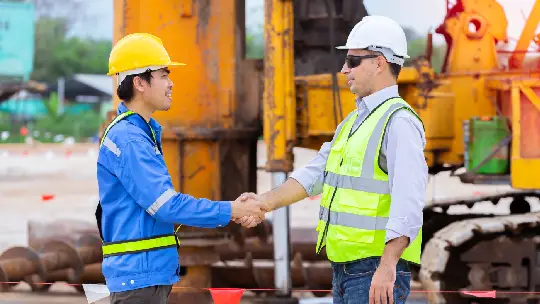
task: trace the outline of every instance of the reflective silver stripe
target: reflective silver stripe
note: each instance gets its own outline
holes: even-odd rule
[[[359,229],[374,230],[385,230],[389,218],[385,217],[373,217],[353,214],[341,212],[331,211],[330,216],[329,223],[332,225],[337,225],[355,228]],[[320,209],[319,219],[326,221],[328,218],[328,212],[329,210],[325,207],[321,206]]]
[[[118,157],[119,157],[121,152],[119,148],[117,147],[115,143],[111,141],[108,137],[106,137],[103,142],[103,145],[106,147]]]
[[[376,159],[375,159],[378,149],[378,145],[384,131],[385,123],[389,115],[395,110],[399,108],[405,106],[401,103],[397,103],[390,106],[389,108],[378,121],[368,141],[363,163],[361,177],[372,179],[374,176],[374,167]]]
[[[359,177],[355,177],[342,175],[331,172],[327,172],[327,175],[324,180],[324,183],[330,186],[338,188],[350,189],[359,191],[370,192],[381,194],[389,194],[390,192],[389,183],[385,181],[375,180],[367,178]]]
[[[168,189],[158,197],[154,203],[146,210],[151,216],[155,215],[158,211],[167,201],[173,197],[176,193],[177,192],[172,189]]]

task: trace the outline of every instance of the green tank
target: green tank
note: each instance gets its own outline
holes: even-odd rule
[[[466,123],[465,130],[466,155],[465,160],[467,171],[471,171],[486,158],[509,133],[506,126],[507,122],[506,118],[494,116],[496,117],[473,117]],[[474,173],[477,174],[496,175],[507,174],[509,171],[509,144],[503,147],[490,159],[486,162]]]

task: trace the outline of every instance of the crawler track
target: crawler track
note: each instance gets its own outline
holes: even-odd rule
[[[490,201],[495,205],[502,199],[508,198],[512,198],[515,200],[519,200],[523,199],[527,197],[533,197],[540,198],[540,191],[529,191],[512,190],[493,194],[483,194],[467,196],[468,197],[456,198],[452,197],[445,199],[438,199],[434,201],[429,202],[424,210],[433,210],[440,209],[444,211],[448,209],[450,206],[463,205],[467,206],[471,208],[476,204],[480,202]]]
[[[425,245],[422,257],[422,266],[419,273],[419,277],[425,289],[432,291],[446,291],[442,293],[429,293],[430,303],[470,303],[471,299],[461,295],[458,291],[498,290],[496,299],[488,299],[487,303],[535,303],[526,300],[540,299],[540,294],[529,294],[525,293],[540,289],[540,234],[540,212],[519,215],[497,216],[466,219],[452,223],[438,231],[432,237]],[[482,302],[475,298],[476,303]]]
[[[517,191],[513,190],[508,192],[493,194],[481,195],[477,195],[466,197],[440,200],[429,202],[424,210],[423,237],[423,247],[433,236],[437,232],[452,223],[465,220],[479,218],[490,218],[502,216],[500,214],[486,213],[474,213],[452,214],[446,213],[451,206],[466,206],[471,209],[477,204],[483,202],[490,202],[495,206],[503,199],[512,198],[513,200],[510,206],[510,214],[525,214],[530,212],[531,208],[527,199],[532,198],[536,198],[540,199],[540,192],[536,191]]]

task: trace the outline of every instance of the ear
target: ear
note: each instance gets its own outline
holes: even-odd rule
[[[376,59],[376,63],[377,73],[378,74],[382,73],[384,70],[386,65],[389,69],[388,63],[389,64],[386,60],[384,56],[379,56],[374,59]]]
[[[133,85],[134,89],[140,92],[143,92],[145,90],[144,81],[138,76],[137,76],[133,78]]]

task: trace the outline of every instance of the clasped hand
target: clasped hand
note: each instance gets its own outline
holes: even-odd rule
[[[245,227],[248,228],[254,227],[262,222],[264,218],[265,213],[270,211],[269,207],[264,203],[262,196],[252,193],[244,193],[231,204],[232,208],[232,221]]]

